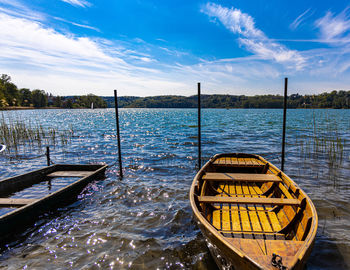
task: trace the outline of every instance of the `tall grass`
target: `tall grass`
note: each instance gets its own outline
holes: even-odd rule
[[[322,118],[321,116],[322,122],[321,124],[317,118],[314,111],[312,117],[312,122],[311,126],[307,129],[302,131],[304,135],[296,136],[296,145],[300,147],[300,155],[305,158],[312,158],[317,159],[321,157],[327,160],[329,167],[334,168],[340,167],[343,163],[345,139],[341,137],[336,119],[331,119],[327,112]]]
[[[64,146],[68,144],[73,136],[74,132],[72,127],[68,130],[59,131],[57,128],[47,128],[38,123],[34,124],[30,122],[25,122],[20,120],[6,119],[3,115],[0,121],[0,144],[6,144],[8,153],[13,153],[17,155],[20,151],[27,148],[34,149],[42,149],[43,147],[48,145],[56,147],[57,146]]]

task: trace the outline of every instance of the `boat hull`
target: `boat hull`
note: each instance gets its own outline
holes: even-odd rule
[[[291,179],[273,165],[257,155],[241,154],[220,154],[213,157],[197,174],[191,187],[190,196],[191,205],[197,224],[203,235],[214,260],[220,269],[278,269],[273,264],[273,254],[281,255],[282,261],[280,266],[285,266],[289,269],[303,269],[314,245],[318,222],[317,213],[311,201]],[[260,221],[264,216],[259,210],[257,205],[261,205],[260,201],[277,204],[264,214],[269,214],[277,220],[281,218],[279,211],[295,211],[295,215],[288,221],[278,222],[279,230],[274,230],[268,233],[264,232],[253,232],[258,227],[254,222],[257,216],[260,222],[261,228],[264,224]],[[258,184],[262,191],[266,183],[261,184],[263,178],[267,178],[269,182],[276,182],[266,186],[265,194],[272,193],[268,196],[261,196],[257,194],[243,195],[243,198],[236,194],[225,194],[222,183],[233,185],[232,182],[242,182],[240,192],[250,189],[251,179],[241,180],[248,176],[255,179],[254,185]],[[260,164],[248,161],[245,165],[220,163],[218,159],[243,156],[245,160],[254,159]],[[234,211],[239,212],[241,231],[224,231],[228,227],[238,227],[233,222]],[[250,225],[250,232],[244,231],[243,214],[247,215]],[[222,191],[221,195],[210,183],[220,183],[216,187],[220,187]],[[220,207],[220,217],[213,215]],[[275,229],[275,225],[268,217],[271,228]],[[230,211],[229,217],[224,218],[225,212]],[[299,232],[299,227],[303,227],[304,233]],[[228,218],[232,224],[226,224]],[[258,174],[250,174],[251,170]],[[226,191],[231,189],[224,186]],[[242,205],[247,208],[241,210]],[[232,210],[235,205],[237,210]],[[288,191],[284,186],[288,185]],[[283,237],[281,240],[275,237]],[[237,200],[242,202],[237,204]],[[292,231],[295,235],[291,236]]]
[[[23,205],[11,206],[18,208],[1,216],[0,217],[0,248],[13,239],[13,234],[20,232],[27,227],[35,222],[39,216],[45,212],[56,209],[61,206],[67,205],[75,200],[77,195],[81,192],[88,183],[95,179],[102,178],[108,165],[63,165],[57,164],[28,173],[5,179],[0,181],[0,197],[3,197],[5,201],[10,194],[20,190],[22,190],[36,183],[42,182],[48,175],[66,170],[75,171],[75,173],[81,171],[88,172],[74,182],[50,194],[38,199],[13,199],[9,201],[9,207],[15,201],[20,201],[20,205],[24,200]]]
[[[197,224],[200,229],[203,236],[204,236],[206,244],[210,252],[212,257],[219,268],[223,270],[248,270],[267,269],[262,266],[252,263],[249,259],[242,257],[236,253],[230,248],[223,244],[221,239],[218,238],[214,235],[204,226],[197,220]],[[294,265],[293,270],[300,270],[305,269],[306,264],[314,245],[314,240],[313,240],[306,253],[302,260],[298,260],[298,262]],[[277,269],[276,267],[272,269]]]

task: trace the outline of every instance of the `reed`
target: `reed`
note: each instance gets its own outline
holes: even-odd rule
[[[346,143],[346,139],[341,137],[336,119],[333,119],[327,112],[321,117],[317,118],[313,110],[312,119],[310,124],[307,129],[300,130],[295,138],[295,143],[299,148],[300,156],[304,158],[322,159],[326,160],[330,168],[340,168],[343,162],[344,152],[344,146]],[[322,119],[322,121],[318,119]]]
[[[7,145],[7,153],[13,153],[17,155],[21,149],[30,148],[30,149],[37,148],[40,152],[43,146],[49,145],[54,147],[59,146],[65,146],[70,142],[74,132],[72,127],[68,130],[61,130],[61,131],[56,128],[50,127],[45,127],[38,123],[34,124],[30,121],[26,122],[17,119],[13,119],[7,118],[6,120],[3,114],[0,120],[0,143]]]

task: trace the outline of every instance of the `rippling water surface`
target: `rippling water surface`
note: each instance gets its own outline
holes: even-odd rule
[[[189,188],[196,171],[197,114],[195,109],[120,109],[120,116],[124,178],[121,182],[118,177],[118,166],[107,169],[105,180],[89,184],[75,203],[42,216],[36,223],[14,239],[0,255],[0,268],[9,269],[157,269],[216,269],[203,238],[193,220],[188,197]],[[350,127],[350,110],[288,110],[285,172],[306,191],[316,206],[319,217],[319,226],[315,246],[307,265],[307,269],[347,269],[350,265],[350,149],[349,141]],[[204,161],[217,152],[243,152],[259,154],[279,167],[280,161],[282,110],[204,109],[202,113],[202,153]],[[56,163],[114,163],[117,157],[117,148],[114,109],[97,110],[36,110],[3,112],[4,118],[27,120],[63,130],[73,127],[74,133],[71,143],[64,147],[50,147],[52,160]],[[0,153],[0,179],[23,173],[46,165],[46,159],[20,160],[9,159]],[[30,155],[40,155],[39,149],[32,149]]]

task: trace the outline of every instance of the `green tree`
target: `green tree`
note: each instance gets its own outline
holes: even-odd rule
[[[37,89],[32,91],[32,100],[34,107],[38,108],[39,107],[46,107],[48,103],[48,100],[47,95],[43,90],[39,90]]]
[[[54,107],[62,107],[63,105],[62,98],[60,96],[56,96],[55,98],[54,96],[54,104],[53,102]]]
[[[66,108],[73,108],[73,103],[72,99],[68,98],[70,99],[65,100],[63,103],[63,107]]]
[[[6,74],[2,74],[0,77],[0,81],[4,88],[3,89],[3,94],[9,106],[14,106],[19,105],[19,92],[16,85],[11,82],[11,78],[10,76]]]
[[[23,106],[30,106],[32,103],[32,95],[31,91],[27,88],[23,88],[19,90],[20,98],[20,105]]]
[[[6,100],[4,92],[5,92],[5,87],[2,82],[1,80],[0,82],[0,108],[3,107],[9,106],[8,105],[8,104]]]

